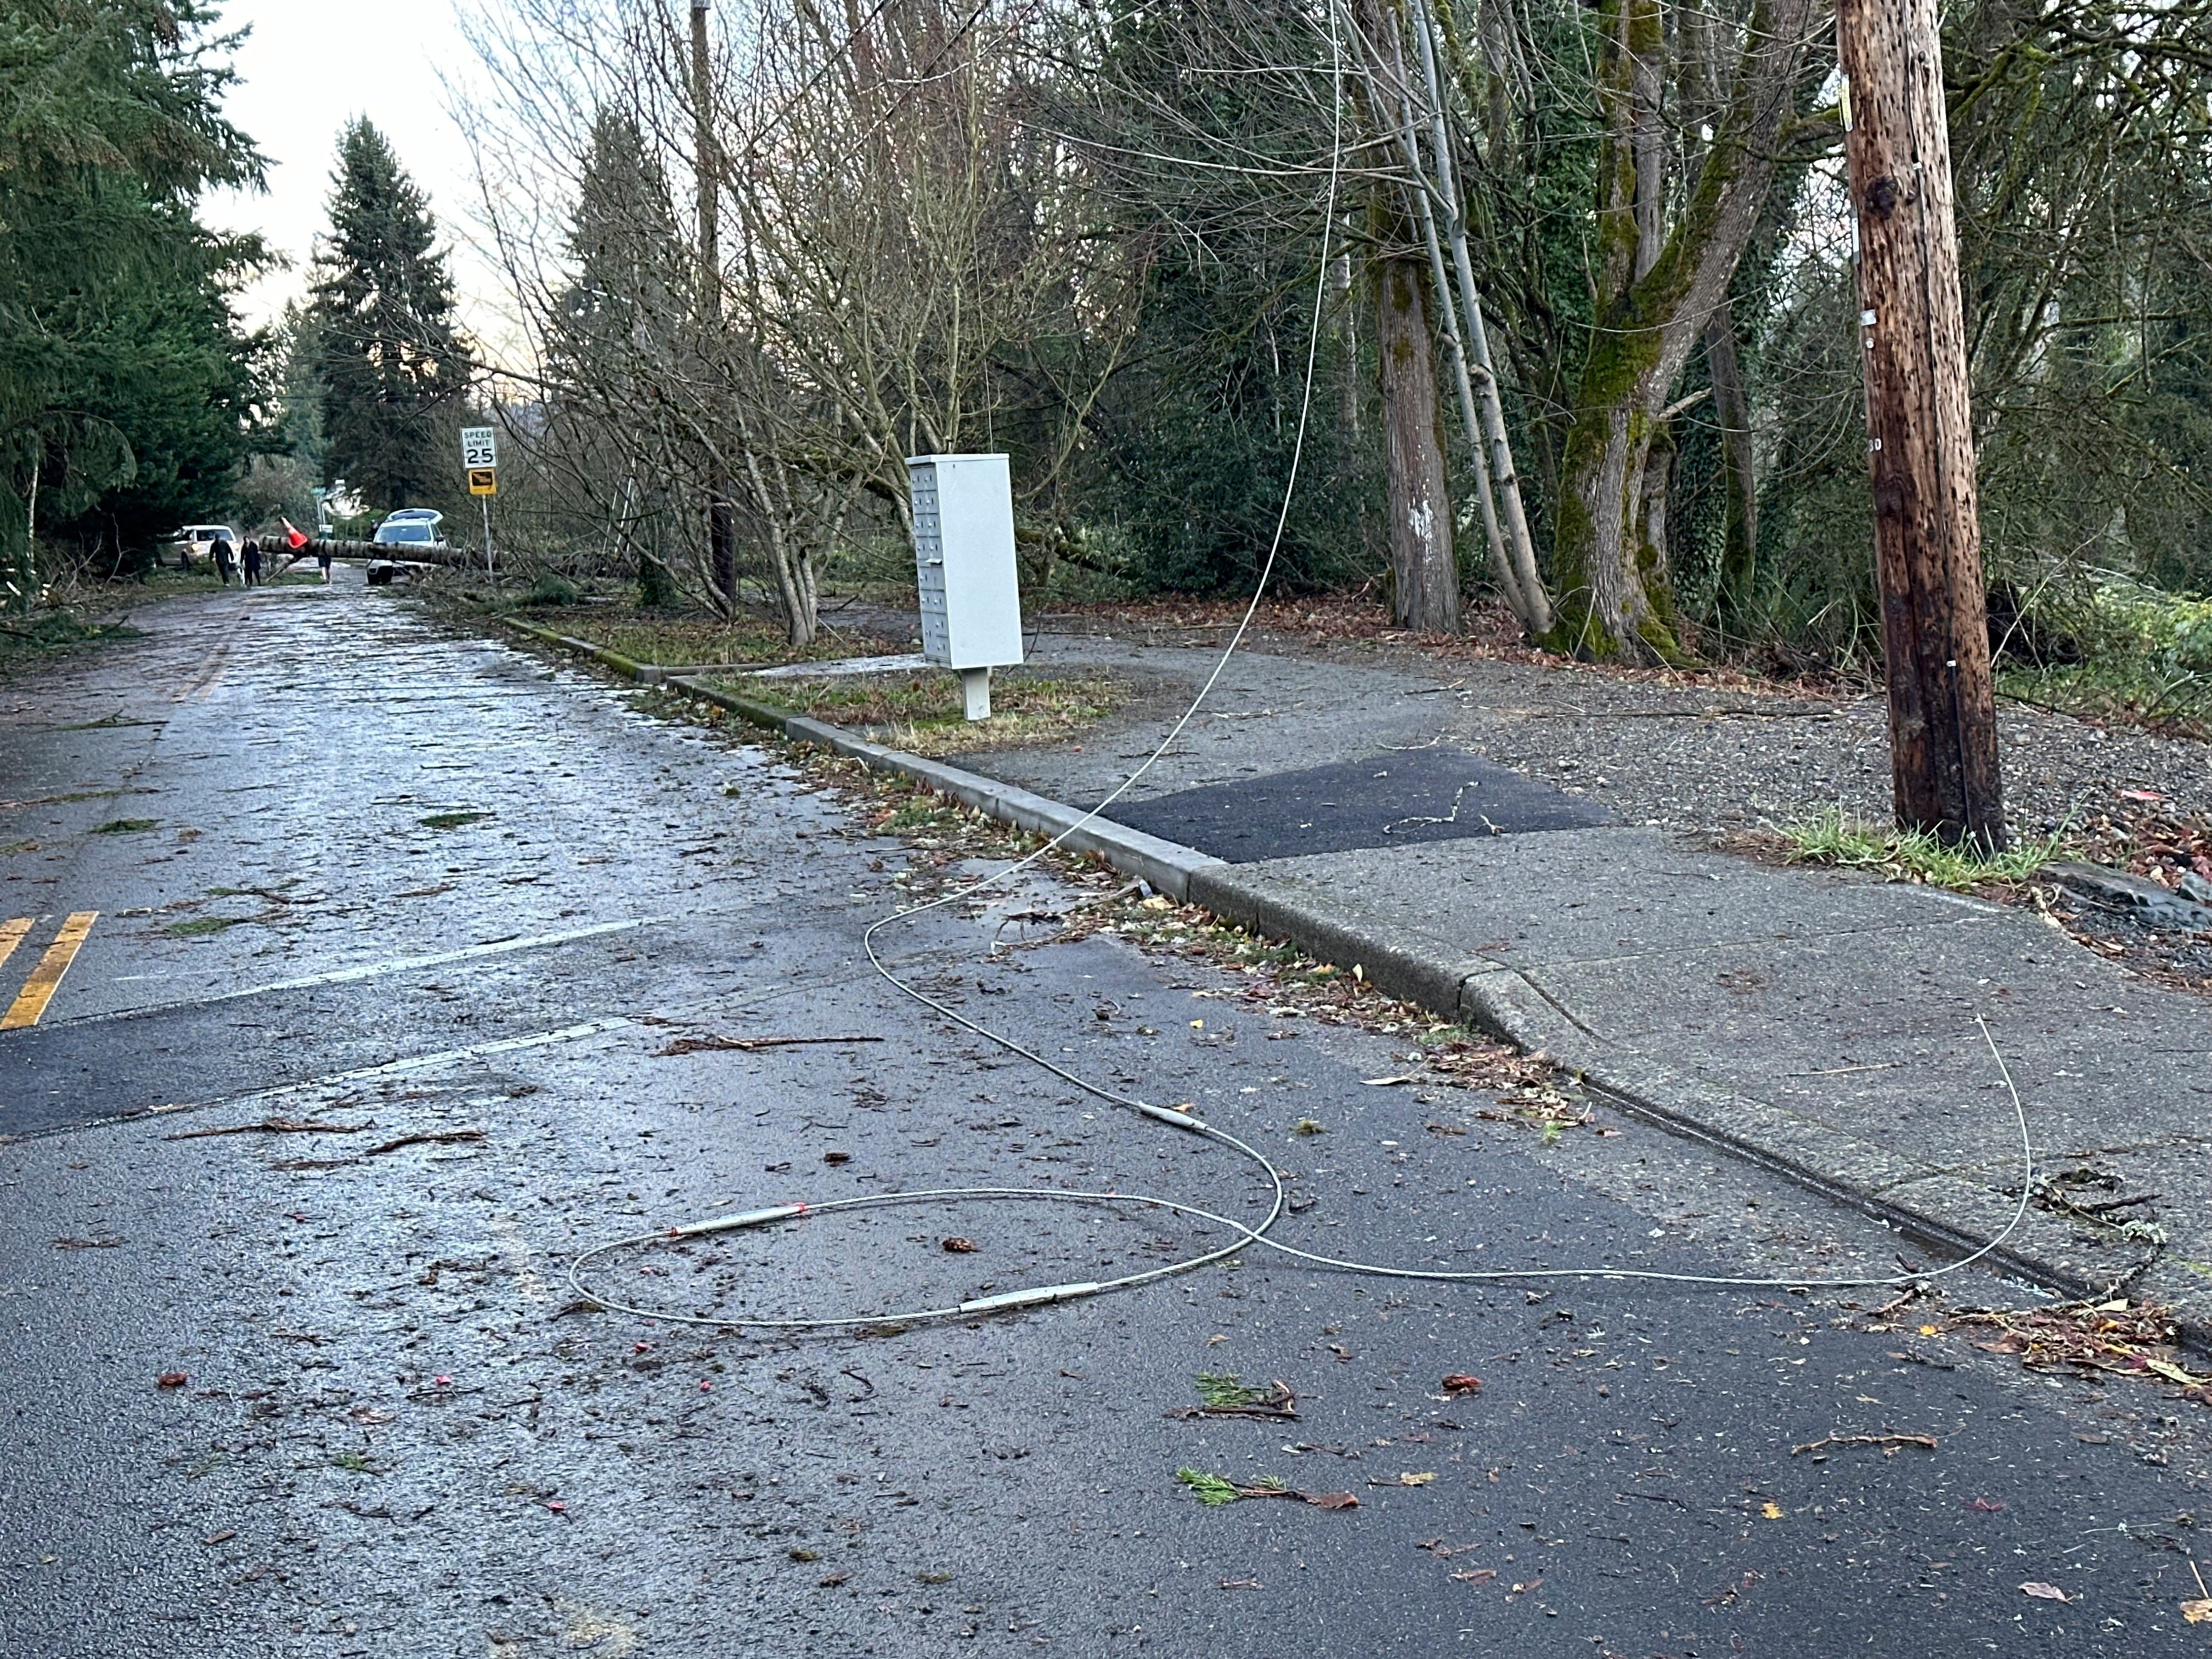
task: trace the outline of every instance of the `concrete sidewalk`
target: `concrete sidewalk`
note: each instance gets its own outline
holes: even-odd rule
[[[1470,702],[1497,706],[1542,695],[1528,667],[1501,665],[1492,684],[1254,653],[1234,661],[1194,734],[1115,808],[1117,817],[1228,861],[1191,866],[1188,899],[1366,975],[1385,989],[1551,1055],[1627,1108],[1814,1186],[1950,1253],[1980,1246],[2014,1219],[2023,1173],[2017,1117],[1979,1019],[2011,1069],[2027,1112],[2038,1178],[2080,1170],[2119,1182],[2080,1193],[2081,1202],[2156,1194],[2100,1223],[2033,1207],[1999,1253],[2016,1270],[2054,1287],[2094,1295],[2111,1288],[2174,1305],[2199,1347],[2212,1343],[2212,1005],[2110,964],[2030,911],[1833,872],[1776,868],[1709,850],[1710,836],[1645,817],[1641,802],[1594,812],[1629,769],[1585,764],[1588,787],[1555,790],[1547,812],[1517,735],[1467,718]],[[1572,686],[1578,708],[1615,697],[1614,719],[1653,733],[1644,798],[1694,792],[1664,775],[1699,747],[1803,749],[1802,811],[1845,769],[1798,738],[1768,738],[1780,721],[1869,719],[1797,699],[1686,689],[1657,693],[1583,676]],[[1088,806],[1124,775],[1147,730],[1085,748],[969,757],[975,770]],[[1212,654],[1085,639],[1046,641],[1040,666],[1097,662],[1195,677]],[[1857,731],[1847,747],[1854,798],[1887,782],[1887,751]],[[1358,823],[1341,798],[1364,770],[1388,806]],[[2122,738],[2166,778],[2191,759],[2152,740]],[[1474,824],[1475,800],[1504,801],[1501,835]],[[1317,849],[1303,856],[1248,856],[1304,833]],[[1500,791],[1495,760],[1524,763]],[[1280,811],[1308,780],[1303,817]]]
[[[2033,915],[1931,890],[1760,866],[1705,851],[1663,831],[1602,828],[1217,866],[1192,877],[1192,901],[1365,973],[1381,987],[1549,1054],[1625,1105],[1848,1200],[1955,1252],[1996,1237],[2015,1213],[2022,1170],[2017,1120],[1978,1018],[2003,1056],[2025,1103],[2039,1177],[2075,1169],[2119,1176],[2122,1185],[2094,1197],[2160,1195],[2121,1212],[2166,1231],[2164,1249],[2103,1226],[2033,1209],[2001,1251],[2015,1268],[2051,1285],[2094,1295],[2142,1270],[2131,1292],[2176,1305],[2203,1339],[2212,1326],[2212,1006],[2117,971]]]
[[[1551,1056],[1624,1107],[1874,1214],[1948,1256],[1978,1249],[2014,1223],[2024,1175],[2018,1117],[1990,1042],[2002,1053],[2025,1108],[2038,1184],[2070,1171],[2094,1179],[2080,1200],[2136,1200],[2101,1219],[2033,1206],[1996,1253],[2002,1266],[2073,1295],[2120,1293],[2172,1305],[2191,1345],[2212,1352],[2212,1006],[2107,963],[2030,911],[1819,869],[1775,868],[1709,850],[1708,835],[1607,809],[1604,775],[1589,767],[1592,788],[1550,787],[1503,740],[1494,758],[1454,684],[1400,668],[1353,666],[1255,652],[1239,656],[1183,744],[1071,842],[1206,908],[1363,974],[1381,988]],[[676,681],[773,729],[894,768],[1023,827],[1057,833],[1077,823],[1158,740],[1158,708],[1138,708],[1080,745],[967,756],[960,768],[902,755],[832,726]],[[1668,716],[1662,772],[1705,744],[1750,749],[1774,719],[1827,719],[1836,712],[1795,700],[1579,679],[1577,708],[1628,722]],[[1212,653],[1081,639],[1048,645],[1039,665],[1133,668],[1166,682],[1163,708],[1212,666]],[[2167,776],[2196,757],[2130,738]],[[1645,792],[1712,793],[1711,781],[1642,777]],[[1802,790],[1838,771],[1834,748],[1807,762]],[[1502,669],[1514,696],[1541,695],[1525,665]],[[1850,739],[1854,772],[1873,772],[1863,734]]]

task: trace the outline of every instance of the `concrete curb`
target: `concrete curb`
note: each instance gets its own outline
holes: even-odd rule
[[[1360,975],[1379,989],[1506,1042],[1526,1053],[1544,1053],[1623,1110],[1674,1134],[1757,1166],[1894,1228],[1902,1235],[1954,1259],[1978,1250],[2011,1221],[2013,1206],[2001,1194],[1944,1170],[1901,1162],[1893,1153],[1745,1097],[1676,1075],[1656,1060],[1596,1038],[1522,974],[1485,958],[1452,959],[1398,942],[1352,915],[1326,913],[1243,878],[1226,861],[1126,827],[998,781],[872,743],[842,728],[724,692],[696,680],[654,673],[652,680],[729,710],[765,729],[860,760],[872,769],[902,775],[1023,830],[1056,836],[1082,823],[1064,842],[1168,895]],[[2072,1297],[2102,1294],[2105,1282],[2067,1261],[2069,1229],[2057,1218],[2032,1212],[1988,1261],[1999,1269]],[[629,678],[645,679],[640,665],[604,648],[504,617],[518,630],[585,654]],[[2212,1322],[2186,1315],[2176,1321],[2185,1345],[2212,1354]],[[2172,1275],[2172,1269],[2147,1277],[2147,1287]]]
[[[1394,940],[1356,917],[1304,904],[1221,865],[1195,874],[1188,900],[1230,921],[1292,943],[1315,957],[1362,973],[1376,988],[1506,1042],[1525,1053],[1543,1053],[1619,1109],[1675,1135],[1748,1163],[1892,1227],[1903,1237],[1954,1260],[1978,1251],[2012,1222],[2017,1200],[1949,1171],[1903,1160],[1886,1147],[1859,1140],[1739,1093],[1678,1075],[1650,1056],[1605,1042],[1588,1031],[1522,973],[1486,960],[1454,961]],[[2108,1290],[2108,1276],[2075,1261],[2071,1230],[2061,1218],[2032,1211],[1985,1261],[2001,1271],[2074,1298],[2100,1296]],[[2179,1268],[2155,1267],[2134,1293],[2186,1305]],[[2212,1320],[2181,1312],[2175,1320],[2184,1345],[2212,1354]]]

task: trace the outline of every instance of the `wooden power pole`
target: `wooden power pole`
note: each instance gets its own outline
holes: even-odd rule
[[[1973,440],[1936,0],[1838,0],[1838,24],[1850,192],[1856,215],[1864,383],[1897,817],[1900,825],[1995,851],[2005,842],[1981,558]]]
[[[690,35],[698,226],[699,288],[697,301],[702,356],[713,353],[720,314],[719,235],[720,161],[714,134],[714,109],[708,22],[710,0],[691,0]],[[712,580],[716,595],[726,611],[734,612],[737,593],[733,514],[720,458],[710,453],[706,462],[707,526]]]

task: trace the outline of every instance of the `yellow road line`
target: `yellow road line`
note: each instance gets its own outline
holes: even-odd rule
[[[0,967],[4,965],[33,925],[33,918],[15,918],[0,923]]]
[[[64,923],[53,944],[47,948],[4,1016],[0,1016],[0,1030],[26,1028],[37,1024],[98,918],[97,911],[71,914]]]

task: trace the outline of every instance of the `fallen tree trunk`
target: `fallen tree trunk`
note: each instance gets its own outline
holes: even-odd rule
[[[308,540],[288,562],[319,557],[326,550],[332,558],[368,558],[458,567],[480,566],[481,556],[471,550],[445,544],[386,544],[369,541],[331,538]]]

